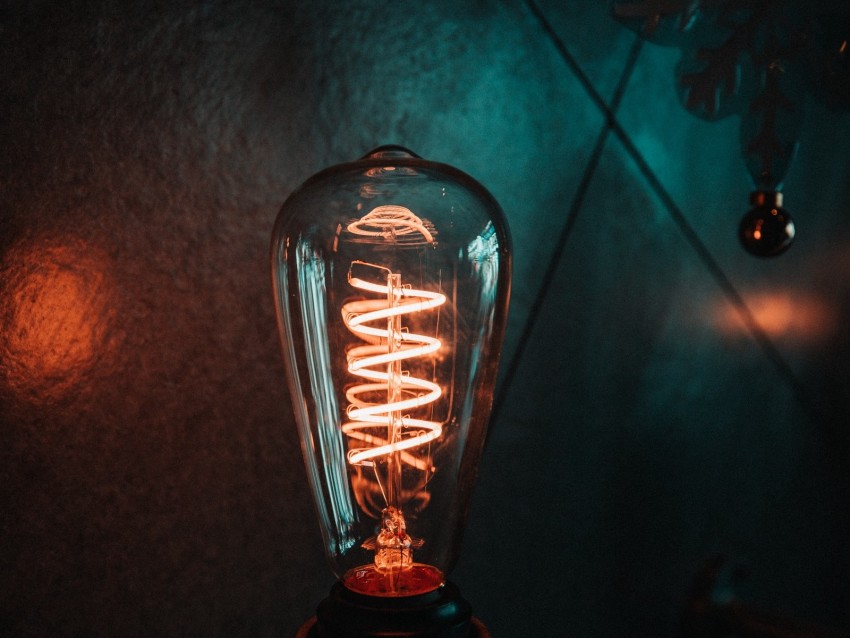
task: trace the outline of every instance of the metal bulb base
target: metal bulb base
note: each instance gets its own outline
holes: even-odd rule
[[[457,586],[448,582],[438,589],[428,593],[410,597],[387,597],[369,596],[353,592],[338,582],[332,589],[329,596],[319,604],[316,617],[302,627],[295,638],[374,638],[385,637],[408,638],[489,638],[489,634],[481,622],[472,617],[470,604],[461,596]]]

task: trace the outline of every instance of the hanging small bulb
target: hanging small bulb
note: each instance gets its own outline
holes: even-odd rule
[[[786,66],[790,63],[773,55],[765,55],[762,88],[741,120],[741,142],[746,164],[756,190],[750,196],[751,209],[742,218],[739,228],[739,239],[747,252],[760,257],[772,257],[780,255],[788,249],[795,236],[794,223],[789,213],[782,206],[781,186],[791,161],[796,152],[802,120],[802,97],[797,84],[789,81]]]
[[[795,233],[795,226],[790,214],[782,206],[783,197],[781,192],[775,191],[756,191],[751,194],[750,203],[754,206],[742,218],[739,228],[739,239],[746,250],[753,255],[761,257],[775,257],[786,251],[793,241]]]

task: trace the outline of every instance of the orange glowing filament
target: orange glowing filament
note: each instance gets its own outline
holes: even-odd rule
[[[437,353],[443,345],[438,338],[412,332],[402,324],[402,319],[432,311],[446,302],[446,296],[437,292],[416,289],[402,283],[402,275],[384,266],[357,260],[352,262],[348,274],[348,282],[354,289],[379,296],[346,302],[341,310],[345,326],[363,342],[347,350],[347,370],[358,380],[346,390],[348,420],[340,428],[352,440],[347,455],[350,464],[372,469],[386,504],[381,516],[381,532],[363,547],[375,549],[373,568],[357,570],[358,574],[371,574],[373,569],[383,576],[376,580],[389,592],[399,592],[407,587],[398,579],[414,573],[413,550],[424,542],[408,535],[402,504],[404,492],[402,484],[403,469],[407,467],[428,473],[433,470],[430,460],[430,443],[442,435],[442,423],[422,417],[423,409],[440,399],[442,388],[433,381],[415,376],[401,366]],[[419,245],[434,242],[433,234],[425,222],[404,206],[382,205],[347,225],[350,233],[395,245]],[[357,577],[353,588],[372,591],[376,585],[362,585],[370,579]],[[434,582],[443,577],[435,570]]]
[[[411,333],[400,325],[402,316],[433,309],[445,303],[447,297],[440,293],[414,289],[401,285],[401,276],[383,267],[358,261],[351,266],[378,269],[385,275],[386,284],[374,283],[355,276],[349,271],[349,283],[357,289],[381,294],[382,298],[351,301],[342,307],[343,320],[348,328],[367,343],[350,348],[347,355],[349,372],[365,381],[348,388],[346,395],[349,405],[347,413],[350,421],[342,425],[343,433],[367,446],[350,448],[347,458],[351,464],[372,466],[376,460],[399,452],[402,461],[419,469],[429,469],[425,461],[406,451],[423,446],[441,435],[442,427],[440,422],[407,416],[406,412],[428,405],[438,400],[442,393],[440,386],[429,380],[413,377],[400,369],[403,361],[426,356],[439,350],[442,344],[438,338]],[[385,394],[386,400],[380,403],[370,399]]]

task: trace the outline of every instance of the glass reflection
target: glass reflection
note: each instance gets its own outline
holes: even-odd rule
[[[333,380],[325,371],[332,369],[327,330],[328,320],[325,299],[325,262],[320,251],[315,250],[309,241],[301,241],[296,248],[296,260],[299,266],[299,284],[304,296],[304,302],[301,308],[307,352],[311,360],[309,366],[311,391],[316,400],[315,404],[319,448],[323,457],[333,461],[320,467],[315,463],[311,470],[311,481],[318,485],[326,483],[329,496],[330,512],[321,507],[320,515],[324,520],[323,528],[336,529],[336,534],[328,534],[325,540],[331,553],[342,553],[351,548],[354,542],[347,530],[355,519],[349,493],[348,476],[344,469],[345,452],[339,417],[340,412]]]

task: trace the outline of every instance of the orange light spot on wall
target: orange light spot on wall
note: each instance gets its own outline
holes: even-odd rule
[[[38,394],[37,399],[61,396],[83,384],[85,377],[108,347],[107,335],[115,314],[112,302],[113,288],[108,277],[107,260],[104,255],[70,238],[66,243],[29,241],[15,246],[4,256],[1,280],[6,292],[0,299],[0,344],[2,348],[2,366],[7,386],[18,393]]]
[[[790,341],[811,342],[828,338],[835,326],[835,312],[829,304],[814,296],[794,291],[772,291],[770,292],[752,293],[745,295],[746,303],[759,327],[768,337],[786,339]],[[723,330],[728,333],[745,332],[746,328],[736,309],[727,305],[719,314],[718,323]]]

